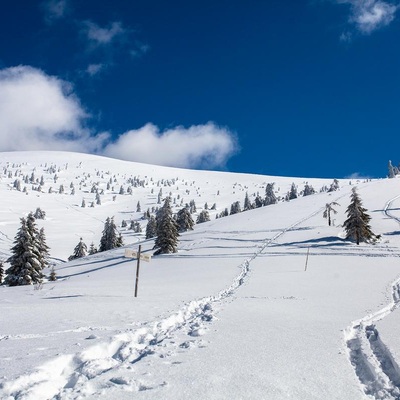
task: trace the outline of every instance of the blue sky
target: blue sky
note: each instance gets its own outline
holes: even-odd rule
[[[400,89],[400,67],[398,2],[375,0],[240,1],[228,0],[181,1],[67,0],[29,1],[16,0],[2,5],[0,26],[0,151],[39,149],[56,149],[88,152],[137,161],[185,167],[219,169],[237,172],[310,177],[386,176],[388,159],[398,165]]]

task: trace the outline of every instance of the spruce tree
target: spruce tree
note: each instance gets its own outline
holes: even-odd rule
[[[47,244],[44,228],[42,227],[39,232],[38,236],[39,248],[42,259],[42,263],[43,267],[41,268],[47,268],[49,265],[49,256],[50,256],[49,252],[49,248]]]
[[[235,213],[239,213],[241,212],[241,208],[240,203],[241,202],[237,201],[231,204],[230,212],[230,215],[237,214]]]
[[[266,191],[265,196],[264,205],[268,205],[275,204],[277,203],[277,199],[274,192],[274,183],[268,183],[266,187]]]
[[[51,269],[49,277],[49,281],[52,281],[53,282],[57,280],[57,276],[54,268],[54,265]]]
[[[89,248],[89,252],[88,253],[89,255],[93,255],[93,254],[97,253],[97,249],[94,244],[93,242],[92,242]]]
[[[197,219],[196,223],[203,223],[205,222],[210,221],[210,217],[208,211],[206,210],[202,210],[199,215]]]
[[[157,236],[155,242],[154,249],[157,249],[154,255],[173,253],[177,252],[177,247],[179,234],[177,224],[173,218],[170,203],[170,198],[168,197],[164,200],[164,204],[157,214],[156,221],[156,230]]]
[[[4,266],[2,261],[0,261],[0,286],[3,282],[4,276]]]
[[[85,257],[87,254],[87,247],[82,238],[81,237],[79,243],[75,246],[74,251],[74,252],[68,259],[69,261],[83,257]]]
[[[355,186],[352,190],[351,201],[346,211],[348,217],[343,226],[346,232],[346,239],[354,240],[358,246],[360,242],[376,242],[376,236],[371,230],[369,223],[371,217],[366,213],[367,209],[362,206],[362,202],[357,192]]]
[[[105,222],[100,243],[99,250],[100,252],[110,250],[121,246],[120,241],[120,240],[117,235],[117,230],[113,217],[111,218],[107,217],[106,221]]]
[[[148,221],[146,228],[146,239],[150,239],[156,236],[156,221],[155,217],[151,215]]]
[[[304,188],[303,192],[303,196],[307,196],[310,195],[315,194],[315,191],[313,187],[307,183]]]
[[[194,222],[194,221],[188,208],[186,207],[185,207],[178,211],[177,215],[176,220],[178,227],[178,231],[180,232],[184,232],[189,230],[193,230]]]
[[[39,206],[37,209],[36,207],[36,210],[34,214],[35,219],[45,219],[46,213],[42,210],[41,209]]]
[[[246,192],[244,201],[244,205],[243,210],[246,211],[252,209],[252,207],[251,203],[249,199],[248,193]]]
[[[290,191],[287,196],[288,200],[292,200],[297,198],[298,197],[296,185],[293,183],[292,183]]]
[[[38,234],[34,221],[33,215],[29,214],[27,219],[21,217],[21,226],[15,237],[14,245],[11,249],[12,256],[7,261],[10,265],[6,272],[5,284],[11,286],[37,284],[42,282],[44,276],[42,272],[44,265],[42,265],[42,257],[40,253],[37,236]]]

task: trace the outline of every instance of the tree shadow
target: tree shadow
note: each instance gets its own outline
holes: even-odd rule
[[[316,239],[311,239],[303,241],[292,242],[288,242],[280,244],[273,244],[269,247],[286,246],[295,246],[314,247],[339,246],[337,247],[343,246],[347,246],[352,245],[350,241],[340,238],[336,236],[331,236],[329,237],[324,237]]]
[[[133,261],[130,259],[126,258],[119,262],[117,262],[110,264],[105,265],[101,267],[91,269],[72,274],[61,275],[57,278],[62,279],[69,278],[75,276],[84,275],[93,272],[108,268],[118,265]]]
[[[384,233],[384,235],[389,235],[391,236],[400,235],[400,231],[394,231],[390,232]]]

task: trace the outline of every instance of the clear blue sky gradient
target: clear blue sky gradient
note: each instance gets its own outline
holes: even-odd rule
[[[41,2],[16,0],[3,2],[0,15],[0,68],[28,64],[73,83],[75,92],[86,109],[94,116],[89,123],[97,130],[108,130],[117,135],[151,122],[163,129],[179,125],[188,126],[212,121],[236,133],[241,150],[227,162],[226,171],[309,177],[345,177],[355,173],[370,177],[385,177],[389,158],[397,165],[400,160],[400,52],[399,48],[400,28],[398,18],[370,34],[361,34],[349,21],[350,6],[333,1],[283,0],[256,1],[214,0],[192,1],[112,0],[70,0],[68,15],[52,24],[45,23]],[[114,21],[120,21],[130,32],[125,41],[107,50],[87,51],[79,23],[88,19],[101,26],[107,26]],[[83,72],[89,63],[108,63],[108,68],[92,78]],[[148,46],[148,50],[136,57],[129,54],[130,49]],[[340,36],[345,32],[352,32],[351,41],[341,41]]]

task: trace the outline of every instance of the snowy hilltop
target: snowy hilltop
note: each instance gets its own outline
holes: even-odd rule
[[[281,177],[169,168],[68,152],[0,152],[0,261],[10,276],[19,275],[9,267],[20,260],[17,238],[39,237],[32,253],[44,251],[45,257],[30,258],[38,280],[18,282],[10,277],[0,289],[0,399],[13,399],[227,399],[400,399],[400,340],[396,329],[400,321],[397,309],[400,302],[400,189],[397,179],[349,180]],[[125,256],[137,251],[142,249],[138,297],[134,297],[137,259]],[[160,224],[176,231],[174,239],[161,237]],[[164,246],[172,251],[159,251]]]

